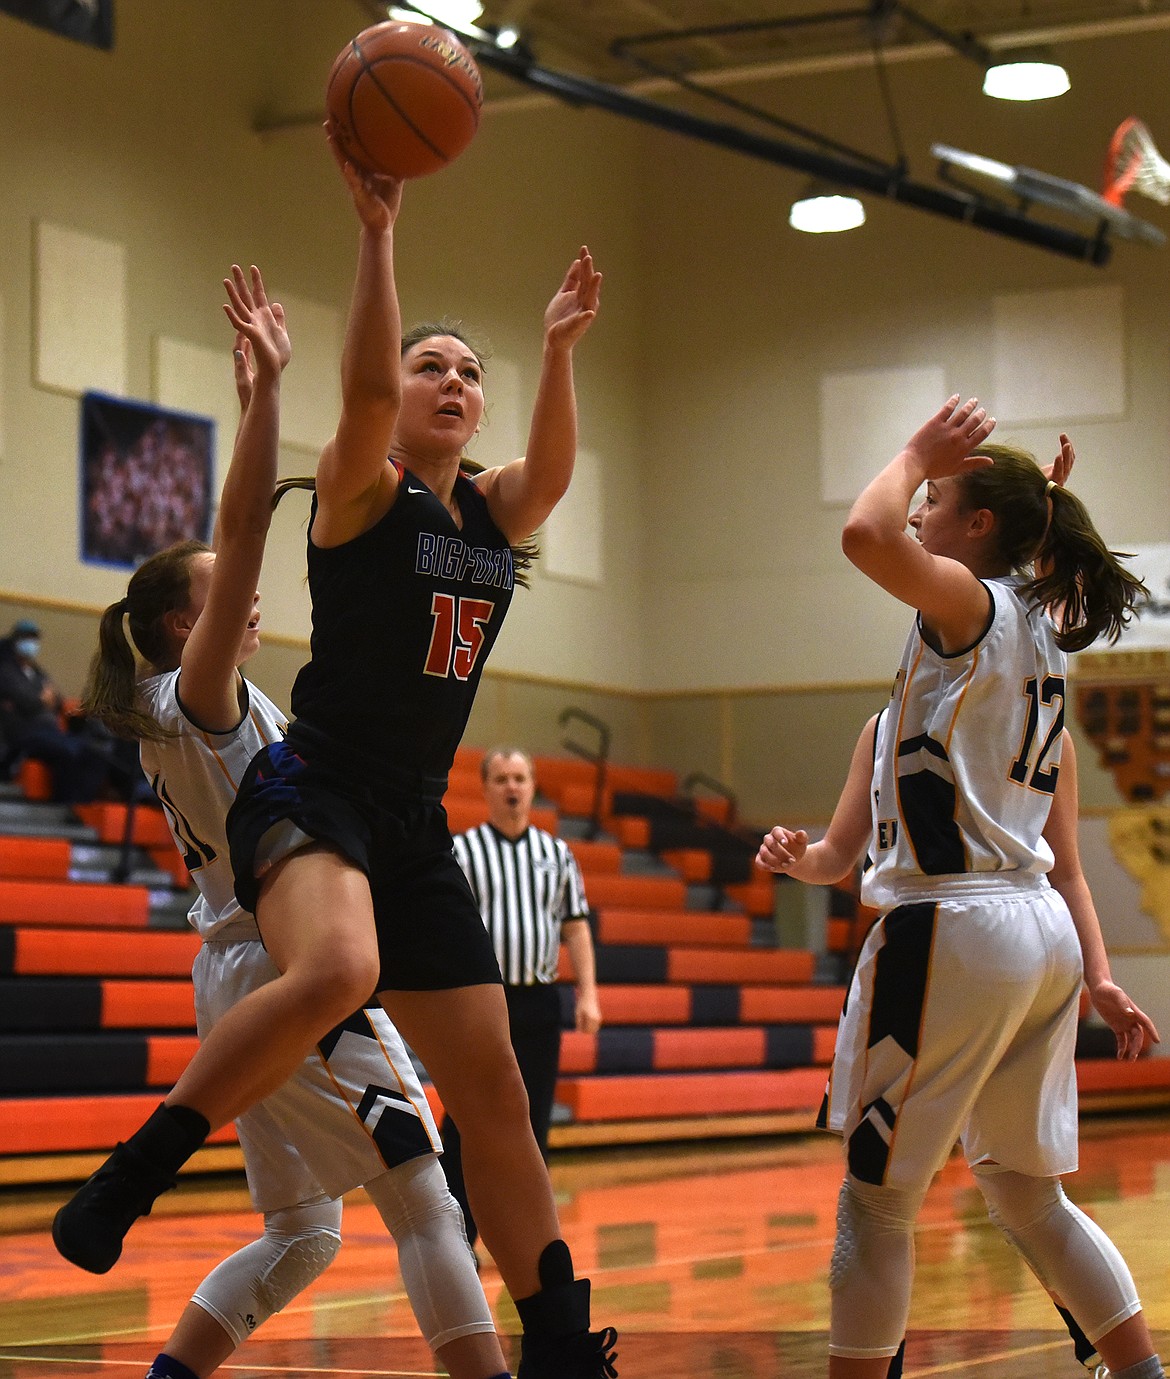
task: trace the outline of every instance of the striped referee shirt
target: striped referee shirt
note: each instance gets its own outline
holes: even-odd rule
[[[487,823],[454,837],[455,855],[466,875],[492,941],[505,985],[516,986],[549,983],[556,979],[563,921],[587,917],[588,906],[578,865],[565,842],[531,825],[514,841]]]

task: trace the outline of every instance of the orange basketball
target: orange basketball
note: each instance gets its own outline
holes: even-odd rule
[[[337,143],[350,161],[367,171],[414,179],[443,168],[468,146],[477,129],[482,102],[482,79],[469,51],[448,31],[426,24],[383,22],[363,30],[339,53],[329,75],[325,105]]]

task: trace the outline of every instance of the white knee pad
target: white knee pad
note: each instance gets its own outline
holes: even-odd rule
[[[214,1317],[238,1344],[324,1272],[340,1248],[341,1201],[326,1199],[265,1214],[265,1234],[224,1261],[204,1279],[192,1299]]]
[[[396,1242],[404,1285],[422,1334],[434,1351],[462,1336],[491,1332],[495,1329],[467,1239],[461,1210],[451,1195],[437,1158],[429,1153],[402,1164],[364,1185]]]
[[[830,1268],[831,1305],[830,1354],[860,1359],[895,1355],[902,1342],[908,1317],[914,1260],[913,1227],[925,1191],[877,1187],[847,1176],[842,1185],[838,1206],[837,1233]]]
[[[1031,1177],[988,1165],[975,1165],[972,1170],[987,1203],[990,1218],[1023,1257],[1042,1285],[1051,1293],[1058,1295],[1092,1343],[1141,1310],[1133,1279],[1120,1253],[1102,1230],[1066,1197],[1059,1179]]]

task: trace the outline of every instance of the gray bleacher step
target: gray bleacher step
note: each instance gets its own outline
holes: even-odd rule
[[[178,892],[171,890],[151,890],[148,925],[150,929],[175,930],[186,930],[190,928],[187,917],[197,892],[192,888],[186,891]]]
[[[634,849],[624,849],[622,856],[620,872],[624,875],[676,878],[678,874],[676,870],[660,859],[657,855],[646,850]]]
[[[751,927],[750,946],[755,947],[775,948],[781,946],[778,941],[777,929],[774,920],[770,918],[756,916],[751,918]]]
[[[592,833],[592,821],[588,817],[562,814],[558,816],[557,829],[559,836],[567,840],[577,839],[611,843],[615,843],[618,839],[603,830],[594,835]]]
[[[74,843],[71,849],[71,861],[69,876],[71,880],[90,882],[110,882],[122,861],[122,848],[119,844],[87,843]],[[144,886],[151,889],[167,889],[172,885],[171,873],[157,866],[146,851],[136,847],[131,852],[125,883]]]
[[[714,882],[687,883],[686,904],[687,910],[717,911],[733,914],[743,914],[743,909],[739,903],[731,900],[726,896],[722,887]]]
[[[77,819],[69,806],[43,803],[34,803],[19,799],[0,799],[0,835],[30,837],[46,837],[84,842],[97,840],[95,831]]]

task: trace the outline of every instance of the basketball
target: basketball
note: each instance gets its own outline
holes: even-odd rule
[[[326,92],[326,109],[335,139],[348,160],[365,171],[412,179],[441,170],[466,148],[476,133],[482,101],[482,79],[471,54],[451,33],[431,25],[383,21],[362,31],[339,53],[331,69]]]

